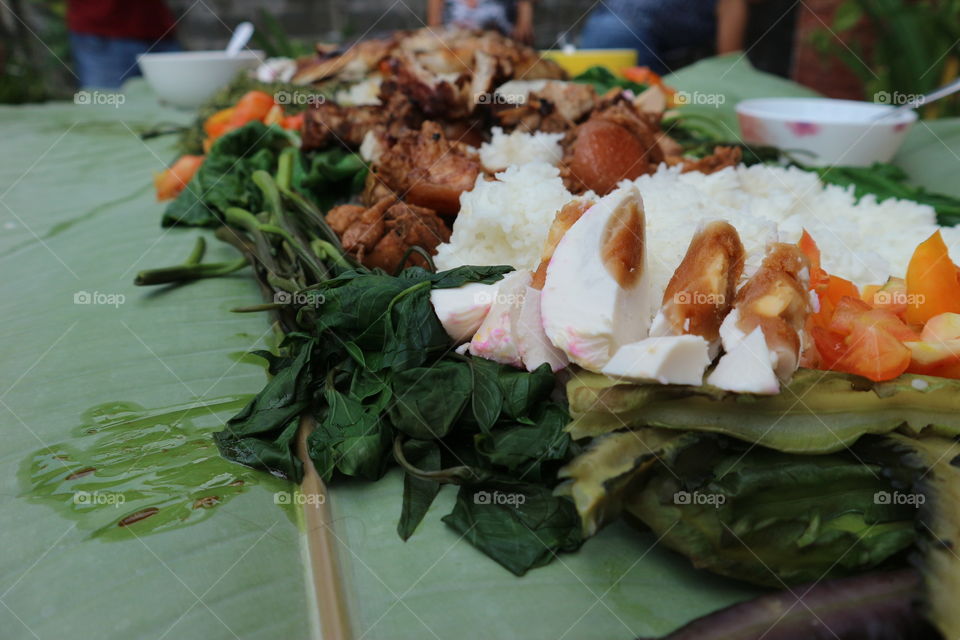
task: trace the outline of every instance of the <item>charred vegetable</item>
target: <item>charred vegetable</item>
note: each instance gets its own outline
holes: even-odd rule
[[[626,509],[652,529],[664,544],[688,557],[699,568],[761,585],[780,586],[845,575],[875,567],[913,542],[916,507],[877,497],[895,491],[890,480],[883,477],[881,466],[864,464],[859,458],[849,453],[814,456],[789,455],[757,447],[745,448],[731,441],[708,438],[680,453],[673,463],[660,464],[643,487],[626,498]]]
[[[960,433],[960,383],[947,379],[907,374],[893,381],[875,383],[855,375],[801,369],[777,396],[764,396],[728,393],[708,385],[697,387],[650,384],[622,384],[603,376],[584,372],[573,378],[566,386],[573,422],[568,429],[575,440],[621,429],[625,426],[647,426],[718,433],[788,453],[818,454],[839,451],[865,434],[884,434],[899,429],[914,434],[926,431],[951,436]]]

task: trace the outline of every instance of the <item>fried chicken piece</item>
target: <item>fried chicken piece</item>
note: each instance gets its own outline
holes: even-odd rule
[[[713,154],[697,160],[683,160],[683,173],[695,171],[707,174],[713,173],[729,167],[737,166],[741,162],[742,156],[742,150],[738,147],[716,146]]]
[[[418,128],[423,119],[403,95],[395,91],[391,84],[385,82],[381,88],[381,97],[382,105],[360,105],[344,106],[332,101],[327,101],[312,105],[305,113],[301,148],[305,150],[318,149],[334,145],[340,145],[352,150],[358,149],[369,132],[374,131],[379,133],[396,135],[409,128]]]
[[[298,70],[292,81],[296,84],[307,84],[316,83],[336,77],[342,80],[360,80],[377,68],[380,63],[396,46],[399,38],[403,37],[403,32],[397,32],[389,37],[364,40],[346,46],[330,44],[318,44],[316,57],[298,61]]]
[[[413,246],[419,246],[431,254],[435,253],[437,245],[449,240],[450,230],[439,216],[432,210],[404,203],[389,195],[367,209],[354,205],[342,205],[331,210],[326,217],[328,223],[340,237],[343,248],[367,267],[383,269],[391,273],[396,270],[408,249]],[[415,253],[411,253],[404,266],[417,265],[426,267],[426,259]]]
[[[540,131],[553,133],[569,131],[597,106],[599,98],[591,85],[569,82],[547,82],[542,88],[529,92],[522,104],[496,105],[495,115],[504,129],[520,128],[524,132]]]
[[[482,169],[475,153],[462,143],[448,140],[437,123],[426,121],[419,131],[406,131],[399,136],[395,143],[381,153],[380,160],[370,173],[389,190],[399,195],[407,202],[432,209],[443,215],[455,215],[459,210],[459,197],[462,192],[473,188]],[[378,188],[368,183],[366,191],[376,194]]]
[[[593,112],[588,120],[569,132],[563,142],[565,152],[561,167],[561,176],[570,191],[577,194],[591,189],[599,195],[604,195],[612,191],[621,180],[632,179],[654,171],[665,158],[659,143],[661,135],[658,115],[638,112],[628,101],[620,100],[604,108]]]
[[[365,207],[351,204],[345,204],[333,208],[325,216],[326,221],[333,231],[341,235],[347,230],[357,217],[365,211]]]

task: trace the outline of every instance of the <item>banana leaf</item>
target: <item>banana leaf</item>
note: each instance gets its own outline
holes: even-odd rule
[[[246,350],[270,346],[269,327],[260,316],[230,314],[228,309],[261,302],[256,287],[243,271],[230,277],[148,292],[130,285],[136,270],[181,262],[199,231],[158,228],[162,206],[154,202],[149,177],[174,158],[174,139],[159,137],[142,143],[134,133],[162,122],[189,123],[191,114],[160,108],[141,80],[128,84],[124,104],[76,105],[67,103],[0,109],[0,264],[5,305],[0,392],[4,446],[0,461],[0,635],[14,640],[65,636],[81,638],[316,638],[317,612],[305,578],[304,531],[293,508],[276,504],[290,499],[290,486],[205,455],[204,440],[235,412],[236,404],[262,388],[265,372],[242,357]],[[655,538],[617,522],[601,530],[581,551],[519,579],[489,561],[439,520],[452,509],[455,493],[444,489],[406,544],[395,533],[404,483],[397,472],[376,484],[345,482],[330,494],[339,554],[355,635],[371,639],[513,637],[520,628],[530,638],[629,638],[662,635],[699,616],[757,595],[754,589],[692,569],[686,560],[654,544]],[[692,68],[746,97],[754,91],[770,93],[770,78],[739,67],[720,80],[719,66]],[[924,143],[913,132],[907,146],[918,169],[904,166],[912,176],[927,173],[922,164],[948,156],[936,139]],[[944,171],[929,175],[931,190],[957,189]],[[231,260],[235,254],[211,239],[209,260]],[[794,86],[778,82],[776,90],[802,92]],[[733,94],[720,111],[732,114]],[[201,461],[184,471],[182,460]],[[99,505],[93,495],[115,500]]]

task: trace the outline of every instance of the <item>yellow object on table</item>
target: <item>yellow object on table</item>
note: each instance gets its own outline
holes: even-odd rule
[[[575,76],[594,66],[601,66],[620,76],[620,70],[637,65],[637,54],[635,49],[580,49],[570,52],[555,50],[541,50],[541,55],[558,63],[570,76]]]

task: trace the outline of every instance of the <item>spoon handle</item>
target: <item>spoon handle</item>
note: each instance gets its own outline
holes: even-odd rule
[[[254,31],[252,23],[246,21],[239,24],[235,30],[227,46],[226,51],[227,55],[231,57],[235,56],[244,48],[249,41]]]

